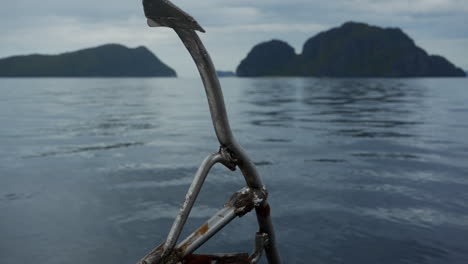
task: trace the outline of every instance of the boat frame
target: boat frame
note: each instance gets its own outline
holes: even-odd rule
[[[200,166],[186,195],[185,199],[165,241],[141,260],[138,264],[201,263],[257,263],[264,251],[269,264],[281,264],[281,260],[277,245],[274,229],[270,214],[270,207],[267,201],[268,193],[256,168],[247,154],[234,138],[229,122],[220,83],[214,66],[209,54],[195,30],[204,31],[192,17],[178,8],[167,0],[144,0],[143,2],[149,26],[167,26],[173,28],[191,55],[197,67],[204,85],[214,129],[220,145],[218,152],[208,155]],[[217,163],[221,163],[229,169],[234,170],[238,167],[244,177],[247,186],[232,195],[231,199],[212,217],[194,232],[181,242],[177,244],[181,233],[196,199],[211,168]],[[241,253],[229,254],[196,255],[192,253],[234,219],[243,216],[255,209],[259,229],[255,236],[255,246],[252,254]],[[157,18],[149,15],[155,8],[158,13]],[[187,21],[198,26],[193,28],[187,27]]]

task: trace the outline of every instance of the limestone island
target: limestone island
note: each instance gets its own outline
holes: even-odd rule
[[[306,41],[301,54],[296,54],[294,48],[284,41],[274,40],[256,45],[241,62],[236,71],[238,77],[285,76],[345,77],[463,77],[467,74],[440,55],[430,55],[420,47],[416,46],[413,40],[399,28],[383,28],[362,23],[348,22],[340,26],[318,34]]]
[[[160,60],[150,51],[145,47],[130,48],[117,44],[109,44],[100,46],[56,55],[42,55],[38,54],[30,55],[16,56],[0,59],[0,77],[173,77],[177,76],[176,72]]]

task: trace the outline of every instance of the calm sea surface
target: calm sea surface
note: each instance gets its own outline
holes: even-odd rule
[[[468,263],[468,79],[281,79],[221,79],[234,134],[254,160],[270,192],[272,214],[285,263],[350,263],[354,264],[399,263]],[[165,238],[199,163],[210,153],[218,149],[201,83],[195,79],[0,79],[0,263],[89,264],[134,263]],[[184,234],[195,228],[219,209],[230,196],[244,185],[241,174],[217,166],[208,177]],[[202,252],[251,252],[256,225],[254,215],[250,214],[232,223],[201,249]]]

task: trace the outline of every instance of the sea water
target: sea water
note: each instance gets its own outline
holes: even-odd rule
[[[285,263],[419,263],[468,263],[468,78],[406,79],[226,78],[221,81],[234,134],[253,159],[268,189],[280,251]],[[206,155],[217,151],[219,146],[214,133],[202,85],[200,79],[0,79],[0,263],[89,264],[134,263],[164,240],[195,172]],[[242,175],[217,165],[209,176],[195,205],[183,234],[188,234],[223,206],[231,194],[244,186]],[[257,227],[254,215],[250,214],[234,221],[198,252],[251,252]]]

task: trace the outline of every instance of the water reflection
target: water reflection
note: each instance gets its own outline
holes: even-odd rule
[[[425,88],[416,82],[396,80],[362,79],[305,79],[278,79],[273,82],[263,80],[253,81],[250,88],[244,91],[249,103],[255,106],[254,110],[250,110],[248,114],[255,116],[251,123],[256,126],[281,127],[298,127],[308,130],[322,130],[325,123],[329,124],[326,133],[355,137],[366,138],[401,137],[414,137],[411,127],[423,124],[418,117],[418,112],[422,111],[425,95]]]

